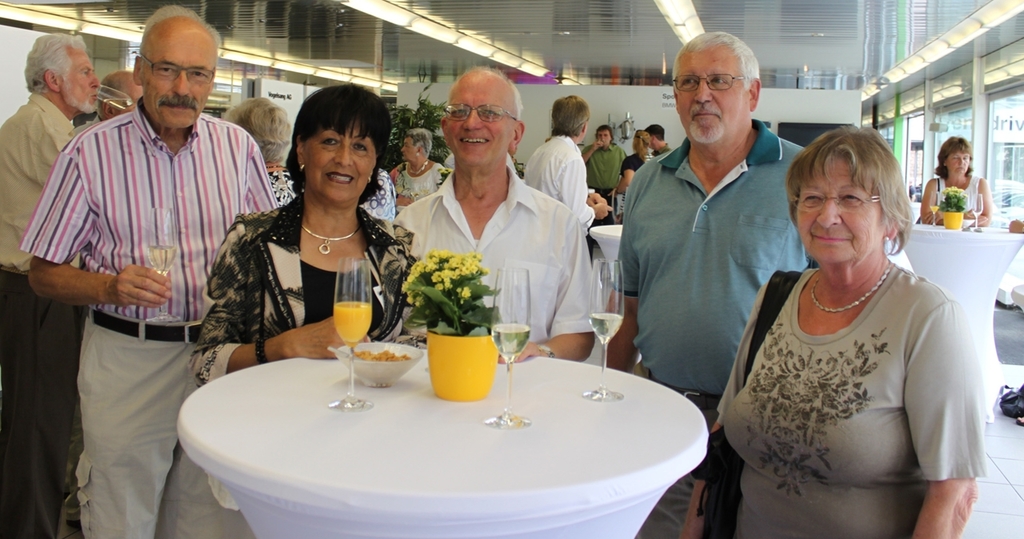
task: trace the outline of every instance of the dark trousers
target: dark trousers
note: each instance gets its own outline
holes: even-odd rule
[[[0,270],[0,382],[2,386],[2,411],[0,415],[0,539],[53,538],[57,536],[64,489],[66,465],[71,427],[78,396],[77,383],[80,347],[84,325],[84,309],[43,298],[33,293],[26,276]]]

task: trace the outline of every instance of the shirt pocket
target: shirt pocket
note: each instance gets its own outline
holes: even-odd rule
[[[735,263],[740,266],[766,270],[777,270],[792,225],[789,220],[757,215],[741,215],[739,221],[739,228],[733,236],[731,248],[731,255]]]

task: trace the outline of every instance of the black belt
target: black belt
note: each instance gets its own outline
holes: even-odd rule
[[[710,394],[696,390],[681,388],[656,379],[653,373],[649,371],[649,378],[654,381],[679,393],[691,401],[701,410],[716,410],[721,400],[721,395]]]
[[[196,343],[200,333],[201,323],[197,322],[186,325],[172,326],[150,324],[140,321],[128,320],[112,316],[101,311],[93,310],[93,322],[98,326],[126,335],[144,340],[167,342]]]

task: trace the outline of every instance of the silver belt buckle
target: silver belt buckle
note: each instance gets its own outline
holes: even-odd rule
[[[192,327],[199,326],[203,323],[201,322],[193,322],[182,326],[184,331],[184,343],[189,344],[194,344],[194,342],[190,340],[190,331],[189,331]]]

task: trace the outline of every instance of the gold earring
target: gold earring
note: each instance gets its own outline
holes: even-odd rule
[[[299,166],[300,173],[301,172],[305,171],[304,170],[305,165],[300,163]]]

